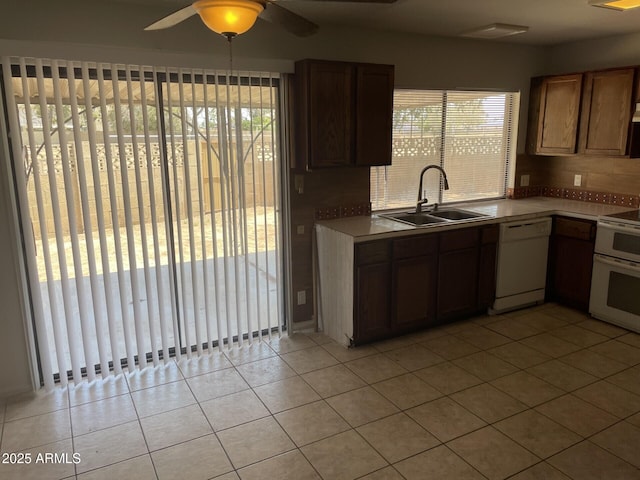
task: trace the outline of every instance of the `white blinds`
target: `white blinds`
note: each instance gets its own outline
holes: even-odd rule
[[[50,386],[56,373],[64,385],[71,375],[74,380],[137,365],[157,364],[172,355],[188,357],[232,342],[249,343],[282,331],[282,276],[280,254],[278,115],[278,78],[270,74],[240,73],[237,77],[215,72],[3,58],[2,67],[22,221],[43,382]]]
[[[427,173],[424,180],[423,190],[430,202],[443,203],[505,197],[509,162],[513,161],[516,143],[519,93],[411,90],[396,90],[394,97],[394,118],[392,166],[371,168],[372,209],[377,210],[413,206],[417,202],[419,174],[424,165],[438,164],[446,170],[450,186],[450,190],[444,190],[437,171]]]

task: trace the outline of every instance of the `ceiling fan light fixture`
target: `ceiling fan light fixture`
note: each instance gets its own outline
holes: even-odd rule
[[[620,11],[623,11],[635,8],[640,7],[640,0],[590,0],[589,3],[590,5],[612,9]]]
[[[262,4],[252,0],[197,0],[193,6],[207,27],[213,31],[229,38],[247,32],[254,24],[258,16],[264,9]]]

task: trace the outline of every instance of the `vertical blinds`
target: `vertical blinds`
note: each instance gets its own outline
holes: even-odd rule
[[[280,263],[278,112],[278,76],[245,72],[233,77],[219,72],[5,58],[1,59],[23,232],[43,382],[49,387],[57,376],[62,384],[103,373],[159,363],[173,355],[190,357],[225,345],[249,343],[282,332],[282,273]]]
[[[444,203],[505,197],[509,164],[515,154],[519,93],[411,90],[396,90],[394,97],[393,154],[391,166],[371,168],[372,209],[377,210],[415,206],[418,194],[417,189],[420,172],[424,166],[435,163],[446,169],[450,190],[445,190],[437,171],[429,171],[425,176],[423,190],[430,203]]]

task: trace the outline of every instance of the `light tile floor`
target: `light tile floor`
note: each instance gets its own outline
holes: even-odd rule
[[[355,349],[344,349],[321,334],[303,334],[196,358],[90,383],[0,401],[1,452],[0,479],[245,479],[456,479],[640,479],[640,336],[555,304],[546,305],[498,316],[484,316]],[[31,464],[11,464],[11,453],[30,454]],[[58,453],[57,462],[41,455]],[[81,462],[74,464],[72,454],[77,453]]]

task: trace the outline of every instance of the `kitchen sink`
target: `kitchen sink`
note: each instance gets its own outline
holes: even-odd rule
[[[421,213],[411,212],[405,212],[386,214],[380,214],[381,217],[416,226],[426,226],[436,224],[440,224],[466,220],[477,218],[482,218],[487,217],[487,215],[456,209],[442,209],[442,210],[419,212]]]
[[[413,225],[425,225],[446,222],[446,219],[434,217],[426,213],[403,212],[403,213],[384,215],[382,215],[383,217],[402,222],[409,223]]]
[[[444,209],[430,212],[429,215],[436,217],[445,219],[450,220],[464,220],[474,218],[482,217],[486,215],[466,211],[454,209]]]

